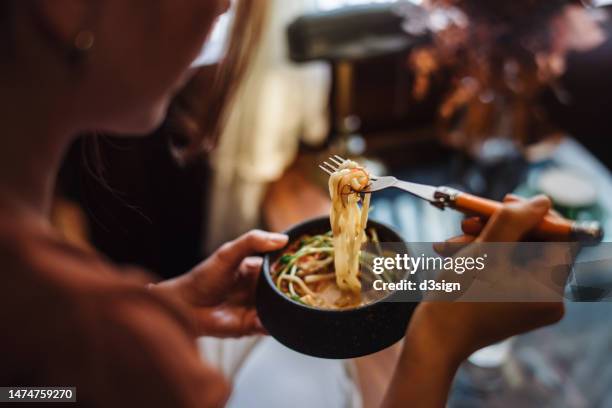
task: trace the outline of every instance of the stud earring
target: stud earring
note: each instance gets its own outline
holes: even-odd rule
[[[82,53],[86,53],[90,51],[93,47],[95,43],[95,36],[93,32],[89,30],[84,30],[79,32],[76,36],[74,40],[74,47],[77,52]]]

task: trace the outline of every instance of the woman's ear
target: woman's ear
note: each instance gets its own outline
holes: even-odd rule
[[[91,1],[85,0],[46,0],[38,2],[40,15],[47,27],[58,40],[65,44],[73,44],[75,37],[81,30],[88,28],[84,26],[86,23],[90,14],[89,8],[93,6],[91,3],[101,0],[95,0]]]

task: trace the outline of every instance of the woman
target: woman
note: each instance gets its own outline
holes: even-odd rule
[[[129,278],[101,256],[67,244],[49,224],[48,212],[58,166],[69,143],[79,134],[96,130],[126,134],[147,134],[163,121],[170,99],[189,77],[189,66],[201,48],[216,17],[228,6],[224,0],[195,0],[171,1],[101,0],[93,2],[74,0],[33,1],[5,0],[0,7],[1,74],[0,117],[4,132],[0,140],[0,262],[4,274],[0,292],[0,319],[3,323],[0,350],[3,366],[0,375],[0,385],[77,386],[79,403],[94,406],[141,406],[208,407],[223,406],[231,391],[226,380],[198,356],[194,342],[196,335],[235,337],[264,332],[252,306],[253,288],[262,260],[251,255],[283,248],[288,237],[255,230],[223,246],[195,269],[173,280],[153,285],[141,271],[134,271]],[[385,405],[402,407],[408,400],[419,406],[443,406],[456,366],[474,350],[515,334],[559,320],[563,312],[562,304],[501,304],[488,307],[429,303],[420,306],[408,331],[403,353]],[[483,228],[475,221],[466,222],[464,229],[482,241],[516,241],[534,227],[551,208],[547,198],[508,204]],[[221,117],[221,109],[210,108],[211,124]],[[232,79],[230,68],[221,76]]]

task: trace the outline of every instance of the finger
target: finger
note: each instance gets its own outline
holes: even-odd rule
[[[239,270],[240,279],[250,280],[254,277],[256,278],[260,273],[262,268],[263,262],[263,258],[259,257],[252,256],[246,258],[242,261],[238,270]]]
[[[524,198],[516,195],[510,194],[509,194],[505,196],[504,201],[505,203],[516,202],[524,202],[527,200]],[[563,218],[563,216],[557,211],[551,208],[551,210],[549,210],[549,214],[559,218]]]
[[[484,228],[486,224],[481,218],[477,217],[470,217],[462,221],[461,227],[464,234],[473,236],[477,236],[481,233]]]
[[[260,253],[269,252],[283,248],[288,243],[288,238],[286,235],[266,232],[259,230],[252,230],[233,241],[226,243],[218,249],[212,257],[212,261],[216,267],[226,271],[236,271],[244,258]]]
[[[476,238],[475,236],[465,235],[454,237],[445,242],[439,243],[434,244],[433,248],[439,255],[444,257],[448,257],[452,256],[464,248],[475,240]]]
[[[482,242],[514,242],[518,241],[538,225],[549,211],[551,207],[550,199],[545,196],[536,196],[530,200],[524,201],[511,202],[504,204],[503,208],[497,211],[491,218],[483,230],[477,241]]]
[[[239,268],[239,277],[234,290],[227,301],[234,304],[251,305],[255,303],[255,295],[258,278],[261,272],[263,261],[262,257],[247,257],[241,264]]]
[[[212,336],[222,338],[234,338],[267,333],[260,320],[255,309],[246,307],[227,305],[214,308],[204,308],[198,311],[198,331],[200,335]]]
[[[526,201],[526,199],[522,197],[512,194],[508,194],[504,197],[503,202],[506,203],[518,202],[522,202]]]
[[[200,306],[212,306],[223,302],[231,293],[241,276],[241,263],[247,258],[257,253],[273,251],[281,248],[287,244],[289,238],[285,235],[255,230],[225,244],[204,262],[192,270],[189,274],[185,275],[183,295],[189,303]],[[244,267],[243,272],[247,269],[254,269],[258,267],[250,263],[254,261],[247,261]]]
[[[484,224],[481,219],[480,226],[477,219],[479,218],[475,217],[466,219],[462,225],[462,230],[467,234],[475,235],[479,235],[484,227]],[[512,194],[507,194],[502,201],[505,203],[523,203],[527,201],[525,198]],[[549,210],[549,214],[556,217],[562,218],[562,215],[553,209]],[[528,234],[523,238],[526,239],[537,241],[537,238]],[[481,228],[480,231],[478,230],[479,225]]]

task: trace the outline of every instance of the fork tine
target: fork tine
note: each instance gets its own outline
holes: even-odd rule
[[[333,172],[332,172],[326,168],[322,165],[319,165],[319,168],[329,175],[333,175]]]
[[[329,160],[335,164],[335,165],[340,166],[344,163],[338,160],[333,157],[330,157]]]
[[[333,172],[335,172],[339,170],[337,169],[339,168],[335,167],[327,162],[322,162],[323,166],[325,166]]]
[[[335,158],[339,160],[343,163],[347,160],[338,155],[334,155]]]

